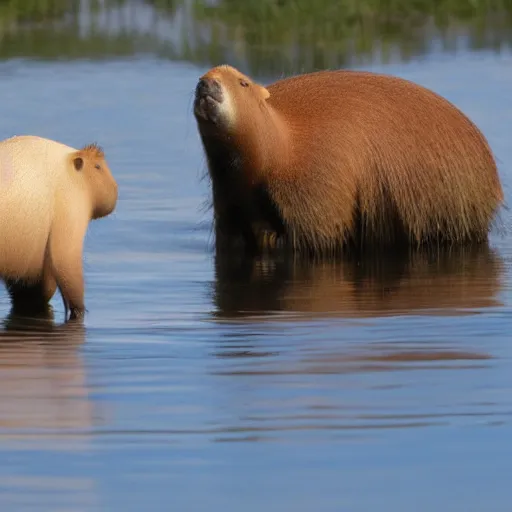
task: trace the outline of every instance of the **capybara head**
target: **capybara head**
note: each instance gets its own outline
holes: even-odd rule
[[[244,114],[258,112],[265,101],[269,98],[270,94],[266,88],[256,83],[233,67],[226,65],[221,65],[210,70],[200,78],[195,90],[194,113],[197,121],[205,130],[208,125],[213,125],[219,131],[229,133],[233,129],[240,130],[240,123],[244,118]]]
[[[92,219],[96,219],[107,216],[114,210],[117,203],[118,193],[118,185],[111,172],[105,158],[103,150],[97,144],[90,144],[72,154],[71,159],[74,170],[84,176],[88,189],[91,201],[92,211],[91,215]]]

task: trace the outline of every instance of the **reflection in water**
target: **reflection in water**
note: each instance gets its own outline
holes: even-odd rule
[[[68,12],[62,13],[61,5],[51,8],[51,3],[41,2],[40,10],[48,9],[47,17],[53,20],[42,25],[10,24],[9,29],[3,36],[0,54],[3,58],[18,56],[48,59],[65,58],[101,58],[149,53],[165,59],[183,60],[207,66],[228,62],[255,76],[311,71],[321,68],[335,68],[376,61],[406,60],[436,51],[456,51],[461,47],[499,51],[512,42],[512,7],[507,3],[493,4],[463,0],[438,4],[426,0],[418,4],[362,2],[340,2],[309,0],[298,2],[259,0],[175,0],[171,1],[105,0],[99,4],[92,0],[75,0],[68,4]]]
[[[309,262],[270,258],[249,260],[241,259],[220,253],[216,254],[216,276],[214,300],[217,310],[215,315],[220,318],[235,318],[269,314],[273,312],[300,313],[302,318],[333,316],[338,317],[368,317],[426,312],[444,313],[454,315],[461,314],[465,311],[492,307],[501,305],[498,296],[501,285],[503,266],[501,259],[487,245],[479,248],[450,250],[431,255],[421,252],[385,259]]]
[[[71,511],[80,511],[91,510],[93,506],[98,506],[94,479],[69,476],[56,477],[44,475],[16,476],[10,475],[2,476],[0,483],[0,506],[2,510],[11,511],[29,511],[36,510],[40,512]],[[99,507],[92,510],[101,510]]]
[[[90,450],[90,432],[95,420],[93,405],[89,398],[85,371],[79,352],[85,340],[85,326],[80,322],[55,325],[51,308],[47,314],[34,318],[17,316],[12,313],[4,320],[0,336],[0,441],[3,447],[1,455],[3,461],[10,461],[0,466],[0,510],[38,510],[52,512],[56,510],[88,510],[99,505],[95,479],[67,472],[58,466],[66,456],[71,460],[76,453]],[[23,464],[19,462],[26,454],[27,458]]]
[[[83,324],[70,322],[58,326],[53,323],[53,315],[49,313],[46,317],[30,319],[10,315],[4,322],[4,329],[0,331],[0,438],[6,437],[9,431],[27,430],[34,433],[47,429],[89,429],[93,422],[92,406],[88,399],[86,379],[82,361],[78,352],[85,339],[85,329]]]
[[[364,437],[366,432],[377,429],[420,428],[451,424],[461,418],[491,423],[512,414],[509,404],[500,410],[492,398],[485,404],[482,391],[473,388],[473,384],[490,376],[496,365],[496,352],[470,325],[478,325],[478,312],[501,306],[500,293],[505,285],[502,260],[487,246],[478,248],[444,251],[435,256],[420,252],[391,260],[319,262],[294,262],[272,259],[244,261],[218,253],[216,257],[216,279],[213,293],[214,317],[225,330],[225,335],[215,346],[212,374],[223,380],[228,402],[225,433],[218,438],[224,441],[290,439],[294,432],[307,431],[309,436],[346,435]],[[444,394],[434,390],[444,378],[451,392]]]

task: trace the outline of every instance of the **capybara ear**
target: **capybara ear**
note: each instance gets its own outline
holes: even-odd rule
[[[270,97],[270,92],[264,87],[260,85],[259,88],[261,94],[263,99],[266,100]]]
[[[79,171],[83,168],[84,162],[84,161],[82,157],[76,157],[73,159],[73,163],[76,170]]]

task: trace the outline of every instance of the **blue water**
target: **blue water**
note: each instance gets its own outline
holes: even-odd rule
[[[99,141],[121,188],[116,214],[91,224],[85,248],[87,314],[83,330],[61,325],[46,332],[0,331],[0,510],[13,511],[131,511],[148,510],[341,511],[508,511],[510,506],[512,383],[512,235],[493,235],[490,252],[454,256],[440,262],[414,261],[372,275],[349,266],[291,267],[275,261],[235,264],[215,261],[211,249],[210,212],[202,207],[209,194],[202,151],[191,111],[192,94],[196,79],[208,68],[144,56],[63,62],[10,59],[0,62],[1,138],[29,132],[76,146]],[[399,75],[435,89],[465,111],[485,133],[498,159],[507,201],[511,200],[512,53],[460,52],[453,54],[433,53],[407,64],[365,65],[369,69]],[[0,293],[0,315],[7,318],[10,303],[3,289]],[[59,295],[53,300],[56,325],[64,318]],[[510,214],[505,210],[503,220],[510,225]]]

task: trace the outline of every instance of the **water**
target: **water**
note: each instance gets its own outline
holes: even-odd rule
[[[0,315],[7,320],[0,334],[0,509],[12,511],[134,511],[145,510],[346,511],[395,510],[506,511],[510,502],[512,383],[512,237],[493,235],[490,249],[445,255],[438,260],[382,261],[375,265],[327,264],[305,267],[282,261],[216,261],[210,250],[210,212],[202,207],[208,192],[203,157],[191,109],[192,92],[197,78],[213,63],[170,59],[153,51],[124,50],[102,59],[57,58],[86,43],[69,35],[70,46],[45,59],[25,59],[17,51],[0,63],[1,138],[23,133],[39,134],[76,146],[96,140],[103,146],[120,187],[119,206],[114,216],[91,224],[85,247],[87,317],[83,329],[62,324],[63,310],[58,294],[54,300],[54,324],[21,324],[10,317],[6,292],[0,291]],[[485,49],[447,53],[434,48],[420,59],[365,64],[365,68],[399,75],[431,87],[458,105],[482,128],[497,156],[508,203],[511,193],[512,53]],[[260,73],[267,81],[278,77],[271,65]]]

